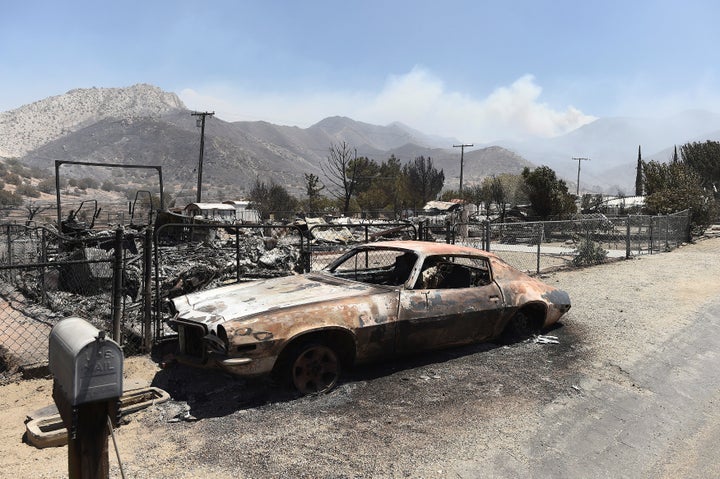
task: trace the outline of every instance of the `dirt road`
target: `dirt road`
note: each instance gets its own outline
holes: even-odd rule
[[[152,383],[169,391],[174,400],[135,414],[116,432],[127,478],[249,477],[392,477],[431,478],[522,477],[720,477],[715,457],[720,436],[720,374],[716,366],[720,347],[720,239],[712,239],[668,253],[574,271],[559,272],[544,279],[569,291],[574,305],[560,327],[547,334],[558,336],[560,344],[540,344],[530,341],[511,344],[483,344],[353,371],[338,389],[325,396],[293,399],[266,383],[235,380],[220,373],[197,372],[180,366],[162,370],[147,358],[132,358],[126,362],[126,374],[134,384]],[[37,450],[21,442],[25,414],[50,403],[51,381],[36,380],[0,387],[0,474],[9,477],[63,477],[66,469],[66,448]],[[119,477],[115,459],[111,459],[112,477]]]

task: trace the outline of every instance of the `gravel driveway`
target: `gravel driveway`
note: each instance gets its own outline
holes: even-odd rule
[[[550,334],[558,337],[560,344],[541,344],[530,340],[511,344],[483,344],[354,370],[336,390],[324,396],[293,399],[267,383],[233,379],[221,373],[191,370],[179,365],[161,370],[147,358],[132,358],[125,363],[129,384],[150,382],[169,391],[174,400],[134,414],[116,433],[127,478],[257,477],[324,478],[628,477],[720,477],[714,456],[720,433],[720,418],[715,406],[720,398],[720,375],[715,367],[720,344],[720,239],[710,239],[667,253],[578,270],[557,272],[543,279],[570,292],[574,307]],[[35,380],[0,387],[0,472],[19,477],[64,477],[67,458],[65,448],[37,450],[20,442],[23,415],[51,401],[51,381]],[[119,478],[116,461],[111,457],[111,474]]]

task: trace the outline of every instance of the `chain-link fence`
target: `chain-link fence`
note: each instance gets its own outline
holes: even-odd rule
[[[566,266],[584,266],[638,255],[669,251],[689,240],[690,221],[688,211],[666,216],[635,215],[626,217],[607,217],[603,215],[575,220],[538,222],[458,224],[453,227],[453,238],[455,242],[473,246],[493,252],[518,269],[535,274]]]
[[[49,332],[60,319],[71,316],[79,316],[89,321],[101,330],[107,331],[122,344],[126,355],[142,351],[143,320],[149,305],[142,294],[142,272],[150,267],[145,253],[152,250],[144,247],[141,235],[120,230],[79,237],[64,236],[45,228],[16,225],[0,225],[0,374],[19,370],[31,370],[34,365],[46,363]]]
[[[152,292],[154,305],[154,338],[160,339],[173,332],[166,329],[165,322],[168,318],[167,299],[194,292],[236,282],[284,276],[305,271],[309,261],[303,233],[296,225],[213,225],[201,224],[166,224],[156,229],[154,236],[154,275]]]
[[[311,271],[322,270],[346,251],[349,245],[371,242],[381,240],[411,240],[418,239],[418,228],[410,223],[364,222],[366,223],[330,224],[323,224],[311,226],[304,235],[307,240],[308,262],[306,270]]]
[[[444,224],[378,223],[301,226],[170,224],[138,231],[121,229],[98,232],[85,232],[75,237],[62,236],[46,228],[17,225],[0,225],[0,375],[47,361],[47,340],[51,327],[64,317],[75,316],[83,317],[119,340],[126,354],[149,350],[153,343],[171,333],[165,326],[168,298],[227,284],[323,269],[347,250],[349,245],[391,239],[415,239],[460,243],[492,251],[517,268],[535,274],[569,265],[595,264],[614,259],[671,250],[688,239],[689,219],[687,213],[663,217],[643,216],[616,218],[599,217],[552,222]]]

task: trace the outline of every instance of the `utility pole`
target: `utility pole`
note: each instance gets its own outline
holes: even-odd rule
[[[590,161],[590,158],[584,157],[573,157],[572,160],[574,161],[578,161],[577,185],[576,196],[579,197],[580,176],[581,166],[580,168],[581,162],[582,161]]]
[[[196,126],[201,127],[201,135],[199,159],[198,169],[197,192],[196,200],[199,204],[202,200],[202,171],[204,155],[204,148],[205,124],[207,116],[214,116],[215,112],[192,112],[191,115],[199,117],[196,121]]]
[[[460,179],[459,192],[460,196],[462,196],[463,188],[463,178],[464,156],[464,151],[465,147],[472,147],[475,145],[471,144],[461,144],[459,145],[453,145],[453,147],[460,147],[461,149],[461,156],[460,175]]]

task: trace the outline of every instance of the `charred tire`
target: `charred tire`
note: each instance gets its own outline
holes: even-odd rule
[[[287,384],[303,395],[326,393],[333,389],[338,383],[341,372],[341,365],[340,356],[334,348],[320,341],[309,341],[300,343],[292,347],[288,354],[283,373]]]
[[[522,311],[518,311],[508,323],[504,331],[504,335],[506,339],[513,340],[524,339],[540,333],[542,327],[539,320],[531,316],[526,312]]]

